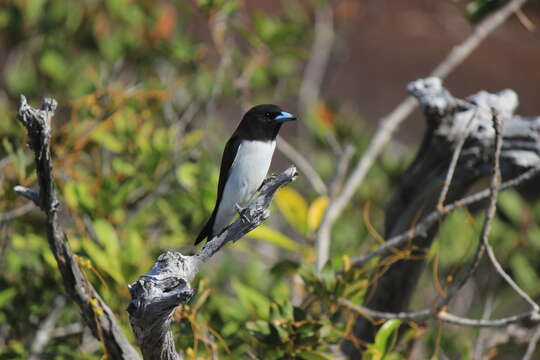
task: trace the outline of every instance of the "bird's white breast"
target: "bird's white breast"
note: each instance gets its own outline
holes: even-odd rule
[[[269,169],[276,143],[275,141],[242,141],[238,148],[236,156],[229,172],[229,176],[224,188],[223,195],[216,216],[213,228],[214,234],[217,234],[227,226],[236,214],[235,203],[242,207],[246,207],[262,183],[266,176]]]

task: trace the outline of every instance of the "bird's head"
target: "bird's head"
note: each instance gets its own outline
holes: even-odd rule
[[[249,129],[249,133],[262,138],[266,137],[275,138],[282,124],[286,122],[296,120],[296,116],[290,113],[283,111],[279,106],[271,104],[262,104],[253,107],[244,115],[241,126]]]

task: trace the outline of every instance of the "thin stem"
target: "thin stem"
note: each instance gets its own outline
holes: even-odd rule
[[[495,214],[496,206],[496,199],[501,180],[500,165],[500,157],[502,146],[502,123],[501,118],[498,113],[493,113],[493,124],[496,136],[495,146],[494,165],[492,181],[490,187],[490,191],[492,194],[489,207],[486,216],[486,226],[490,226]],[[487,251],[488,256],[492,264],[501,277],[509,284],[516,293],[532,306],[535,312],[538,312],[540,309],[538,305],[524,290],[520,288],[514,280],[506,273],[497,259],[493,249],[489,243],[488,234],[489,230],[483,235],[482,240]]]

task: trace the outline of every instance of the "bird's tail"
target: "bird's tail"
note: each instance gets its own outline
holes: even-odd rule
[[[206,238],[209,240],[212,235],[212,230],[215,218],[215,212],[214,212],[207,222],[204,227],[201,231],[196,239],[195,244],[196,245],[202,241]]]

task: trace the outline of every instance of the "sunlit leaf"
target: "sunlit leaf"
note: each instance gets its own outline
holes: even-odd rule
[[[300,234],[305,234],[306,230],[307,222],[308,207],[307,203],[301,195],[290,187],[286,187],[278,190],[275,196],[275,201],[279,209],[289,224],[293,226]]]
[[[327,196],[320,196],[312,202],[309,208],[307,217],[308,229],[309,231],[313,231],[317,229],[321,221],[325,211],[328,205],[329,200]]]
[[[265,225],[261,225],[250,232],[247,236],[255,239],[265,241],[292,251],[300,251],[300,245],[299,245],[291,239],[279,232]]]

